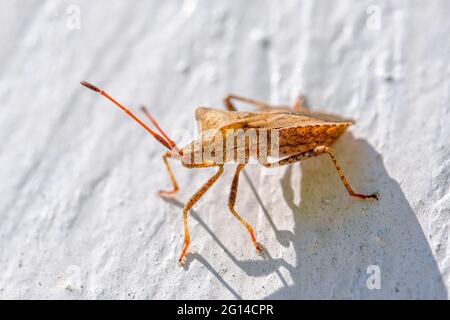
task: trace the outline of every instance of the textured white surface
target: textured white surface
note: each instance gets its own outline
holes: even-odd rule
[[[212,299],[217,298],[447,298],[450,282],[449,204],[450,126],[450,1],[386,1],[155,1],[34,1],[0,1],[0,62],[0,143],[0,298],[111,298],[115,299],[182,298]],[[231,92],[277,103],[290,102],[299,91],[306,92],[311,109],[319,109],[355,118],[358,123],[336,143],[337,156],[356,191],[380,193],[380,202],[363,202],[348,197],[327,157],[319,157],[281,170],[275,175],[262,175],[259,167],[250,165],[241,181],[236,207],[254,227],[266,251],[266,258],[256,255],[244,229],[228,212],[226,205],[233,166],[226,166],[226,174],[194,208],[190,220],[192,242],[185,269],[175,263],[183,244],[181,204],[214,172],[210,169],[188,170],[172,164],[182,190],[173,204],[154,196],[156,190],[170,186],[160,156],[164,149],[113,106],[79,85],[81,78],[94,82],[134,109],[141,103],[149,105],[161,123],[181,145],[188,141],[183,132],[194,133],[194,109],[200,105],[222,107],[221,98]],[[379,265],[381,273],[381,290],[369,290],[366,285],[368,266]],[[70,29],[77,10],[81,13],[81,29]]]

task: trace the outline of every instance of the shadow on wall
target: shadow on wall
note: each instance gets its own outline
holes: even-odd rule
[[[245,176],[273,229],[278,242],[284,247],[292,245],[296,255],[295,265],[290,264],[283,259],[272,259],[269,252],[265,249],[264,260],[238,260],[226,248],[197,214],[192,211],[192,217],[197,220],[223,249],[226,255],[250,277],[262,277],[275,272],[281,281],[281,288],[267,296],[268,299],[319,299],[336,298],[340,299],[413,298],[429,299],[433,298],[447,299],[447,292],[437,265],[426,238],[412,209],[409,205],[398,183],[387,175],[381,156],[365,141],[355,139],[347,132],[336,144],[336,155],[356,192],[369,193],[375,191],[380,194],[380,202],[355,200],[348,195],[334,171],[332,164],[326,155],[315,159],[302,162],[301,195],[299,203],[295,203],[291,178],[293,171],[299,169],[299,165],[292,165],[287,168],[281,182],[285,201],[292,211],[295,224],[293,232],[286,230],[278,230],[247,174]],[[188,260],[195,259],[201,263],[237,298],[242,298],[200,254],[191,254]],[[369,289],[366,282],[372,273],[368,273],[367,268],[372,265],[379,266],[381,285],[380,289]],[[280,271],[282,267],[287,269],[292,280],[289,284]],[[338,201],[338,197],[347,197]]]

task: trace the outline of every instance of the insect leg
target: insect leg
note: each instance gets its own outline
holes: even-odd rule
[[[360,194],[353,191],[337,161],[334,155],[334,152],[332,148],[325,146],[318,146],[312,150],[302,153],[297,154],[283,159],[277,162],[271,163],[265,163],[261,162],[262,165],[266,167],[271,168],[285,165],[304,160],[321,155],[327,153],[331,158],[334,164],[342,182],[349,193],[352,196],[363,199],[374,199],[378,200],[377,194],[372,194],[368,195],[364,194]]]
[[[179,189],[177,182],[169,165],[167,158],[171,158],[171,154],[170,152],[166,152],[163,156],[163,161],[165,165],[166,169],[168,173],[173,186],[173,189],[171,190],[165,191],[167,190],[162,190],[158,191],[158,195],[163,196],[171,196],[175,194]]]
[[[294,101],[292,107],[293,110],[296,111],[304,111],[302,110],[306,109],[304,105],[305,101],[305,96],[302,94],[300,94]]]
[[[245,164],[238,164],[234,176],[231,187],[228,203],[228,207],[232,214],[238,219],[240,223],[246,227],[250,235],[252,241],[258,253],[262,250],[260,246],[257,242],[254,233],[253,229],[234,209],[235,205],[238,187],[239,177],[241,170],[244,168]]]
[[[252,105],[256,106],[257,108],[261,110],[274,109],[289,109],[287,108],[282,106],[276,107],[261,101],[243,97],[235,95],[228,95],[223,100],[227,110],[232,111],[237,111],[232,101],[230,100],[234,100],[246,103]]]
[[[223,165],[220,165],[218,170],[215,175],[214,175],[199,189],[197,191],[189,200],[186,204],[183,210],[184,232],[185,233],[184,246],[181,254],[178,260],[182,265],[183,259],[186,254],[190,241],[188,226],[188,212],[192,207],[204,194],[217,180],[223,172]]]
[[[341,180],[343,183],[348,192],[351,196],[363,199],[374,199],[378,200],[378,196],[376,193],[368,195],[364,194],[356,193],[354,192],[345,176],[343,171],[340,167],[334,155],[334,151],[332,148],[325,146],[320,146],[322,147],[317,147],[316,149],[320,148],[322,152],[323,153],[327,153],[330,157],[334,164],[336,169],[337,170]]]
[[[293,155],[288,157],[272,163],[264,162],[260,162],[262,165],[268,168],[273,168],[290,164],[304,160],[314,157],[315,157],[323,153],[317,153],[316,150],[317,148],[310,151],[305,152]]]

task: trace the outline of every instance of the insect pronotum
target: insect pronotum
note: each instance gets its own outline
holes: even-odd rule
[[[226,162],[238,162],[232,182],[228,203],[229,210],[248,231],[252,242],[257,252],[261,252],[261,246],[257,242],[253,228],[243,219],[235,209],[236,198],[240,173],[251,158],[256,158],[258,163],[268,168],[276,167],[294,163],[324,154],[328,154],[332,160],[342,182],[350,196],[362,199],[378,199],[377,194],[363,194],[354,192],[344,174],[334,155],[334,151],[330,146],[354,121],[329,114],[311,111],[303,107],[303,95],[295,100],[292,106],[273,106],[263,102],[234,95],[227,96],[224,101],[227,110],[223,110],[201,107],[197,108],[195,113],[199,126],[199,137],[183,148],[178,148],[176,144],[168,137],[145,107],[140,108],[159,133],[150,128],[125,107],[104,91],[84,80],[81,84],[105,97],[125,112],[145,129],[159,142],[169,150],[163,154],[163,161],[172,183],[172,190],[159,191],[159,196],[170,197],[177,193],[179,187],[168,162],[168,158],[179,160],[184,167],[191,168],[217,167],[217,172],[202,185],[187,202],[183,210],[184,232],[184,244],[178,262],[183,263],[190,241],[188,226],[188,212],[193,206],[218,179],[224,171],[223,167]],[[247,112],[237,111],[232,100],[254,105],[258,112]],[[278,157],[279,161],[271,162],[267,161],[269,157]]]

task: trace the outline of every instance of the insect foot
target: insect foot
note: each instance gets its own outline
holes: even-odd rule
[[[374,194],[369,195],[368,194],[367,199],[373,199],[378,201],[379,200],[379,196],[378,193],[374,193]]]
[[[187,251],[187,249],[189,245],[189,241],[185,241],[185,243],[181,254],[178,260],[178,262],[181,266],[182,265],[185,263],[185,258]]]
[[[257,254],[261,254],[262,252],[262,247],[259,243],[255,241],[255,242],[252,243],[254,244]]]
[[[362,199],[368,200],[373,199],[378,201],[379,199],[379,195],[376,193],[368,195],[364,194],[352,193],[351,196],[356,197]]]
[[[161,197],[164,198],[172,198],[176,195],[178,190],[164,191],[166,190],[159,190],[156,194]]]
[[[178,265],[180,266],[184,266],[185,264],[185,258],[183,257],[182,259],[181,256],[178,260]]]

